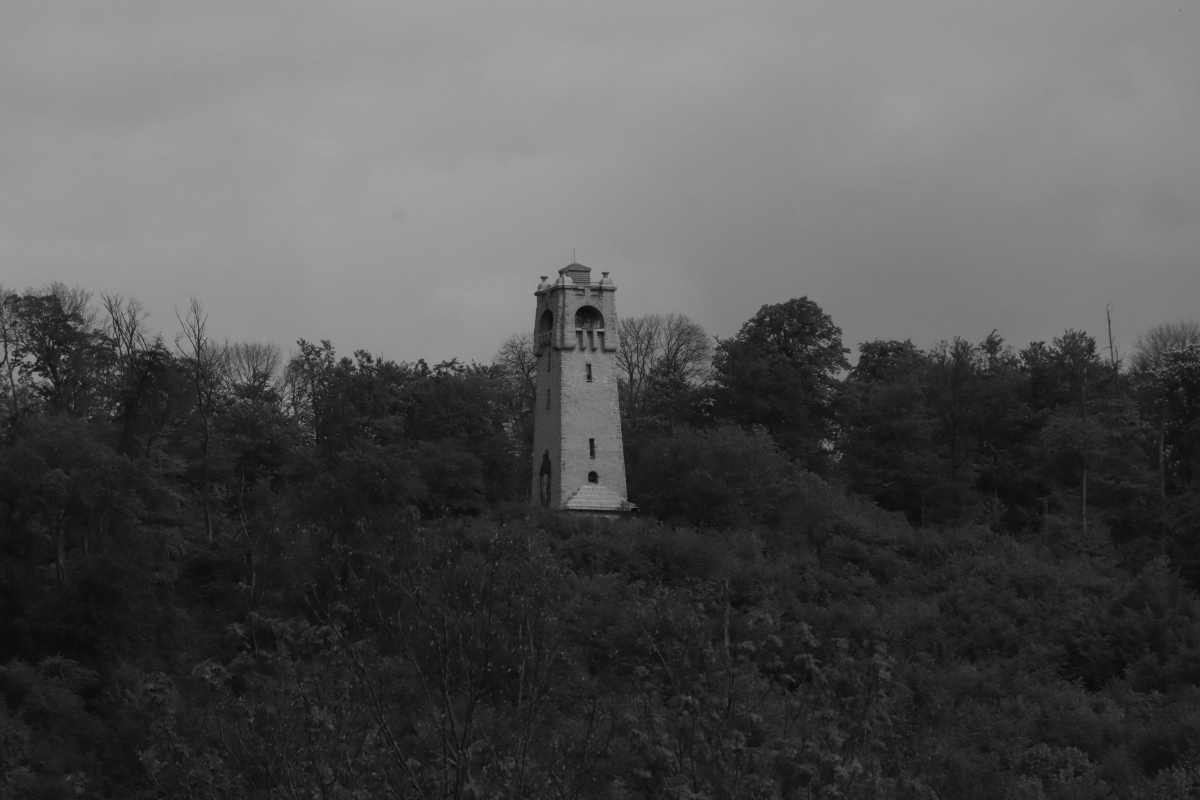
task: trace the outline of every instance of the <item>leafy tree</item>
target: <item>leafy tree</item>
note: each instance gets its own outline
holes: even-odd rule
[[[1200,402],[1200,377],[1200,335],[1193,326],[1179,325],[1152,330],[1146,337],[1149,343],[1141,342],[1133,360],[1133,376],[1143,413],[1154,420],[1158,435],[1158,463],[1163,497],[1189,485],[1197,474],[1198,448],[1195,428]]]
[[[528,455],[525,444],[513,436],[516,429],[512,415],[515,389],[504,371],[493,366],[463,365],[454,360],[426,369],[423,361],[399,392],[399,414],[404,423],[405,435],[410,441],[424,443],[423,458],[429,466],[439,447],[444,451],[447,470],[439,473],[445,477],[456,473],[463,477],[462,491],[469,493],[475,490],[467,487],[475,479],[487,502],[497,502],[526,496]],[[455,458],[457,453],[470,454],[470,459]],[[468,478],[463,469],[474,472],[476,478]]]
[[[902,342],[877,340],[859,345],[860,357],[844,382],[838,404],[842,460],[841,467],[847,478],[849,490],[869,496],[884,508],[902,512],[915,524],[925,524],[927,506],[936,501],[944,470],[934,444],[923,382],[926,366],[925,356],[908,340]]]
[[[648,442],[630,476],[630,497],[645,511],[666,519],[725,529],[761,524],[778,526],[783,520],[797,492],[801,470],[790,462],[766,432],[760,428],[747,432],[731,425],[706,431],[680,429]]]
[[[817,472],[827,469],[837,437],[835,418],[836,375],[848,367],[839,329],[816,303],[804,297],[773,305],[764,305],[733,338],[718,341],[713,361],[716,410],[721,417],[745,426],[762,425],[775,439],[785,454]]]
[[[1036,447],[1048,468],[1047,489],[1079,491],[1076,501],[1081,525],[1086,534],[1090,507],[1097,506],[1107,510],[1129,536],[1130,527],[1145,524],[1145,513],[1129,513],[1144,505],[1149,482],[1145,469],[1145,431],[1135,411],[1119,390],[1112,362],[1105,364],[1099,357],[1094,338],[1082,332],[1068,329],[1049,346],[1036,342],[1020,355],[1030,379],[1031,403],[1043,422]]]
[[[1165,546],[1170,548],[1172,558],[1195,587],[1200,585],[1200,549],[1196,545],[1200,524],[1200,344],[1177,342],[1154,352],[1141,351],[1135,356],[1134,385],[1143,415],[1149,419],[1155,435],[1160,532]]]
[[[85,290],[53,283],[40,291],[5,297],[6,338],[11,335],[13,345],[7,356],[21,382],[31,387],[52,413],[68,413],[78,416],[89,416],[103,409],[106,374],[112,354],[108,337],[96,323],[96,312],[89,306],[90,296]]]
[[[948,478],[951,485],[957,487],[956,506],[963,503],[962,490],[973,483],[976,475],[976,462],[971,451],[972,439],[970,435],[981,398],[980,374],[982,365],[979,350],[969,342],[956,337],[952,342],[939,342],[930,353],[926,395],[935,423],[938,442],[944,449],[949,470]]]

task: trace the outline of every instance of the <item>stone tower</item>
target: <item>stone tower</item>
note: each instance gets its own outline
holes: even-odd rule
[[[574,262],[560,270],[553,284],[543,276],[537,292],[534,338],[537,370],[531,502],[553,509],[594,513],[617,513],[633,510],[627,500],[618,394],[616,288],[606,271],[598,284],[592,282],[590,268]]]

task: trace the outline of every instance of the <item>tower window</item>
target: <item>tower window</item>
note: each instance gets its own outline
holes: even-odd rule
[[[549,387],[546,393],[546,409],[550,411],[551,405],[551,393]]]
[[[592,365],[589,363],[585,365],[586,369],[586,381],[589,382],[593,381],[592,369]]]
[[[598,474],[594,471],[588,472],[588,482],[592,484],[598,484]]]
[[[595,438],[589,440],[589,453],[591,459],[596,457]]]
[[[575,329],[592,330],[602,330],[605,326],[604,319],[601,313],[594,306],[581,306],[577,312],[575,318]]]
[[[604,329],[605,325],[603,316],[594,306],[580,306],[575,316],[575,323],[577,339],[577,346],[582,350],[586,341],[588,349],[596,350],[595,333]]]

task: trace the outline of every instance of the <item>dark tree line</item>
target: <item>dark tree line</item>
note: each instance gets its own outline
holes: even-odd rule
[[[906,340],[862,343],[852,368],[835,323],[809,298],[764,307],[731,338],[714,342],[687,316],[661,315],[621,321],[620,388],[631,497],[645,513],[620,523],[545,513],[528,505],[534,366],[528,336],[510,337],[490,364],[397,362],[302,340],[289,356],[270,344],[224,342],[196,300],[177,312],[175,335],[152,334],[138,301],[54,285],[0,296],[0,797],[972,797],[1188,797],[1200,790],[1200,469],[1200,329],[1187,323],[1158,326],[1138,340],[1128,366],[1078,330],[1016,351],[994,333],[977,345],[957,338],[924,352]]]
[[[921,352],[911,341],[876,341],[859,344],[856,365],[849,367],[840,331],[812,300],[803,298],[762,308],[734,337],[717,342],[709,364],[700,350],[688,374],[655,383],[653,376],[668,370],[666,361],[641,332],[654,318],[624,320],[622,348],[647,355],[625,358],[622,398],[632,473],[641,474],[641,455],[654,447],[672,447],[676,431],[718,431],[724,424],[764,432],[789,461],[905,517],[914,525],[982,522],[1010,532],[1076,525],[1085,533],[1097,524],[1117,541],[1168,553],[1195,587],[1200,579],[1190,568],[1197,516],[1200,416],[1200,327],[1176,323],[1158,326],[1139,340],[1128,368],[1113,354],[1103,359],[1094,337],[1075,329],[1017,351],[994,332],[977,344],[958,338]],[[691,517],[698,524],[714,523],[701,515]]]

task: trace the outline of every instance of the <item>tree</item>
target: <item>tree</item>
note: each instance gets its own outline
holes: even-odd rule
[[[211,506],[209,472],[214,417],[229,376],[229,349],[225,344],[214,342],[207,332],[207,316],[200,301],[193,297],[185,316],[176,311],[182,330],[176,337],[175,344],[181,355],[188,377],[194,404],[193,408],[200,421],[200,453],[201,469],[200,484],[205,530],[211,543],[214,531]]]
[[[1193,321],[1177,321],[1157,325],[1136,339],[1130,366],[1135,389],[1143,414],[1153,420],[1157,435],[1156,459],[1157,463],[1161,517],[1161,534],[1166,532],[1168,495],[1179,492],[1175,487],[1180,486],[1177,467],[1181,461],[1176,441],[1189,426],[1189,365],[1197,358],[1196,354],[1200,347],[1200,324]]]
[[[1028,418],[1017,423],[1027,429],[1024,467],[1029,475],[1040,475],[1043,513],[1049,513],[1052,497],[1074,496],[1081,526],[1086,534],[1093,508],[1107,518],[1111,532],[1120,538],[1131,538],[1148,524],[1151,488],[1146,467],[1147,430],[1118,381],[1119,359],[1101,360],[1094,337],[1070,328],[1049,343],[1035,342],[1020,353],[1020,366],[1026,377],[1024,396],[1029,408]]]
[[[1080,331],[1069,329],[1062,336],[1055,339],[1054,346],[1059,355],[1059,363],[1067,378],[1070,394],[1075,395],[1078,391],[1080,415],[1084,426],[1081,431],[1088,429],[1088,386],[1100,370],[1100,361],[1094,338]],[[1080,501],[1081,521],[1085,534],[1087,530],[1087,501],[1089,456],[1093,453],[1087,443],[1091,437],[1081,436],[1079,440],[1084,446],[1080,448],[1081,492]]]
[[[493,364],[501,369],[528,397],[531,405],[536,389],[536,377],[538,360],[533,348],[533,337],[530,333],[512,334],[502,342],[493,360]]]
[[[840,330],[816,303],[804,297],[779,304],[765,305],[730,339],[718,340],[713,362],[717,414],[745,426],[762,425],[770,432],[785,453],[817,472],[828,467],[837,437],[834,421],[838,373],[848,367]]]
[[[859,344],[860,357],[843,383],[838,405],[842,460],[841,465],[851,491],[867,495],[884,508],[902,512],[915,524],[925,524],[927,507],[933,499],[935,485],[944,480],[944,469],[933,442],[933,431],[925,401],[926,357],[909,341],[876,341]]]
[[[968,454],[970,425],[979,394],[978,376],[980,369],[978,349],[969,341],[957,337],[951,342],[938,342],[929,353],[929,373],[926,385],[926,396],[936,423],[938,439],[946,451],[949,468],[949,480],[956,485],[970,484],[974,478],[974,465]]]
[[[652,439],[646,445],[630,476],[630,497],[645,511],[667,520],[722,529],[735,529],[755,524],[778,525],[786,515],[788,505],[796,494],[801,471],[783,455],[770,436],[761,427],[748,432],[734,426],[723,426],[706,432],[682,428]]]
[[[511,423],[510,432],[515,441],[520,442],[522,463],[528,463],[531,457],[533,441],[534,408],[536,400],[536,384],[538,361],[533,345],[533,336],[528,333],[510,335],[501,345],[493,360],[493,366],[508,386],[513,401],[510,410]]]
[[[90,294],[81,288],[69,288],[59,283],[53,283],[38,292],[29,291],[22,295],[9,295],[6,299],[6,311],[14,345],[9,356],[22,382],[32,387],[52,413],[67,413],[77,416],[89,416],[101,410],[105,375],[112,353],[107,334],[96,325],[97,313],[90,306]]]
[[[17,385],[18,361],[16,353],[17,341],[16,294],[0,285],[0,354],[4,371],[5,387],[8,397],[11,418],[15,419],[19,411],[18,389]]]
[[[621,319],[617,361],[620,372],[619,391],[623,422],[629,430],[626,440],[627,452],[636,452],[636,439],[651,431],[663,431],[678,422],[691,422],[700,389],[707,383],[712,349],[705,330],[685,315],[667,314]]]
[[[229,347],[228,356],[229,379],[234,395],[242,398],[259,401],[278,396],[277,380],[282,366],[282,354],[278,346],[272,343],[248,342],[238,342]]]
[[[619,385],[619,395],[623,417],[634,431],[638,430],[643,412],[649,385],[658,357],[658,345],[662,319],[657,314],[639,317],[624,317],[619,323],[618,350],[616,356],[617,363],[622,375]]]
[[[116,294],[102,294],[102,304],[108,316],[106,331],[113,348],[114,366],[109,393],[110,414],[120,428],[118,450],[131,456],[140,450],[147,452],[154,438],[164,425],[171,410],[172,400],[180,394],[178,381],[172,379],[178,372],[171,354],[164,345],[160,334],[151,338],[145,327],[146,314],[137,300]],[[135,447],[137,437],[145,436],[145,448]]]
[[[657,345],[658,357],[653,369],[656,375],[675,379],[688,383],[701,383],[706,380],[712,351],[708,336],[703,328],[685,315],[677,314],[667,314],[661,318],[661,323],[658,327]]]
[[[1134,345],[1134,354],[1131,360],[1131,369],[1136,372],[1154,368],[1160,365],[1164,356],[1169,353],[1186,349],[1191,346],[1200,346],[1200,323],[1189,320],[1183,320],[1158,324],[1136,338]]]
[[[481,488],[485,499],[493,503],[527,495],[529,455],[525,442],[517,440],[511,412],[513,405],[513,389],[504,372],[494,367],[475,364],[463,365],[454,360],[436,365],[431,369],[415,369],[397,391],[398,412],[407,441],[432,444],[415,451],[432,494],[458,498],[450,508],[482,510],[478,504],[465,500]],[[434,491],[434,483],[444,488],[441,492]]]

